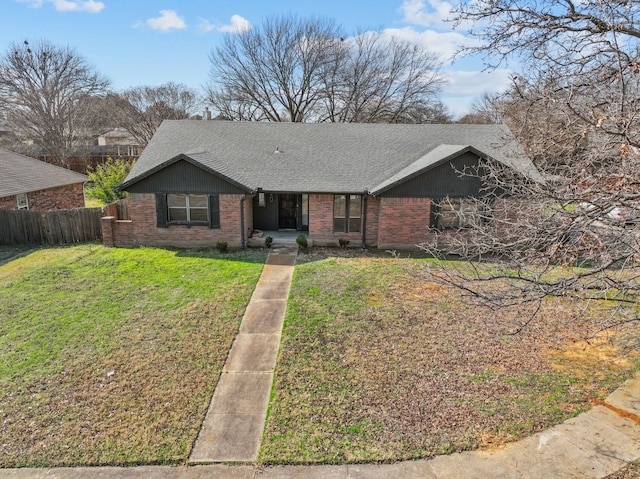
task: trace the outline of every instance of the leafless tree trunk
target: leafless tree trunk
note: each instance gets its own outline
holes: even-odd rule
[[[212,68],[208,99],[226,118],[239,120],[310,122],[425,122],[442,113],[441,104],[434,100],[443,80],[438,73],[439,63],[435,55],[417,46],[395,39],[388,39],[380,32],[366,32],[349,39],[332,21],[320,18],[300,19],[294,17],[270,18],[261,28],[234,35],[227,35],[222,46],[215,49],[211,56]]]
[[[61,166],[68,166],[68,159],[75,151],[87,146],[87,142],[96,133],[93,129],[94,120],[90,105],[97,96],[104,95],[109,84],[108,80],[101,76],[73,49],[66,47],[58,47],[44,40],[33,46],[27,42],[11,44],[0,61],[0,108],[7,111],[11,124],[21,139],[30,140],[41,146]]]

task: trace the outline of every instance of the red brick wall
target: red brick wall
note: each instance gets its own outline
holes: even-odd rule
[[[315,240],[325,240],[333,241],[338,239],[333,237],[333,195],[323,194],[309,194],[309,237]]]
[[[380,198],[378,197],[369,196],[367,199],[366,233],[366,243],[370,246],[377,246],[378,242],[379,226],[379,218]]]
[[[0,209],[17,209],[17,199],[15,195],[11,195],[13,196],[8,196],[0,198]]]
[[[112,217],[103,218],[103,237],[105,246],[135,246],[139,245],[193,247],[204,246],[214,246],[217,241],[226,241],[232,246],[241,246],[240,202],[244,195],[220,195],[220,229],[210,229],[204,226],[170,225],[166,228],[157,228],[156,223],[155,194],[130,194],[130,220],[116,220]],[[383,248],[411,248],[426,240],[430,216],[430,198],[399,198],[367,197],[366,237],[368,245]],[[333,228],[333,194],[309,194],[309,237],[317,244],[328,244],[337,245],[339,238],[349,239],[351,246],[359,246],[362,239],[362,233],[334,233]],[[248,199],[244,201],[245,241],[252,228],[253,222],[252,200]]]
[[[424,242],[427,238],[430,216],[430,198],[392,198],[380,197],[379,214],[378,218],[379,224],[378,247],[383,248],[401,247],[406,248],[413,248],[418,244]]]
[[[309,237],[319,244],[328,244],[337,245],[339,237],[350,241],[351,246],[360,245],[362,240],[362,232],[349,233],[337,232],[333,232],[333,218],[334,198],[334,194],[309,194]],[[378,199],[374,197],[367,197],[366,205],[366,240],[368,245],[375,246],[377,242],[378,214]]]
[[[140,194],[132,193],[129,198],[130,204],[130,220],[119,221],[103,219],[110,223],[113,246],[136,246],[140,245],[190,247],[213,246],[219,241],[227,241],[230,246],[240,246],[241,240],[240,202],[244,195],[240,194],[219,195],[220,215],[220,229],[211,229],[206,226],[195,226],[170,224],[167,228],[157,228],[156,223],[156,200],[154,194]],[[106,246],[110,246],[108,242],[109,228],[103,224],[103,236]],[[248,219],[245,215],[245,226]],[[248,199],[244,203],[251,203]]]
[[[27,193],[29,209],[43,211],[59,209],[64,209],[81,208],[85,206],[83,186],[83,183],[68,185]],[[14,195],[0,198],[0,209],[17,209],[17,197]]]

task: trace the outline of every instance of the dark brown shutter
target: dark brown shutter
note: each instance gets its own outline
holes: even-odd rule
[[[220,216],[219,199],[219,195],[209,195],[209,228],[216,229],[220,228]]]
[[[168,216],[167,195],[163,193],[156,193],[156,207],[157,223],[157,227],[164,228],[168,228]]]

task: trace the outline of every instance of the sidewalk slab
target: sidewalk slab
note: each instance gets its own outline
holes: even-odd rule
[[[629,419],[621,417],[620,415],[603,406],[596,406],[585,413],[590,415],[614,428],[628,437],[640,442],[640,425]]]
[[[216,465],[198,466],[190,466],[180,467],[180,475],[175,479],[210,479],[214,478],[227,479],[253,479],[255,472],[255,468],[252,466],[233,466],[214,464]]]
[[[349,479],[380,479],[403,478],[409,479],[413,478],[428,479],[438,479],[431,467],[430,461],[424,460],[418,460],[414,461],[409,461],[390,464],[354,464],[348,466],[348,475]]]
[[[0,479],[45,479],[53,476],[47,475],[51,472],[55,471],[55,469],[37,468],[24,468],[6,469],[0,468]]]
[[[256,461],[264,424],[273,377],[271,373],[223,373],[214,392],[213,398],[194,447],[189,458],[190,463],[213,462],[251,462]]]
[[[629,412],[637,416],[640,416],[640,372],[635,377],[627,381],[607,398],[606,402],[611,405]]]
[[[296,254],[290,254],[285,252],[283,253],[270,253],[266,261],[266,265],[292,266],[295,266]]]
[[[0,478],[5,479],[130,479],[174,479],[172,475],[178,468],[171,466],[142,466],[140,467],[67,467],[44,469],[29,468],[7,469],[0,469]]]
[[[433,473],[437,479],[455,479],[459,478],[472,479],[521,479],[522,477],[518,471],[518,464],[509,459],[509,454],[503,454],[501,449],[494,450],[467,452],[459,453],[443,456],[437,456],[429,461]],[[545,477],[556,477],[554,476],[540,476],[540,478]]]
[[[265,264],[263,271],[260,278],[259,277],[259,282],[267,279],[271,281],[290,281],[292,277],[293,273],[293,267],[290,265],[281,265]]]
[[[224,372],[272,372],[275,367],[280,341],[280,334],[248,334],[240,332],[236,337],[224,367]]]
[[[522,478],[538,479],[542,477],[565,478],[577,478],[590,479],[601,478],[625,465],[619,461],[613,460],[618,464],[617,468],[601,462],[601,457],[594,455],[592,451],[585,451],[577,447],[572,443],[560,432],[553,429],[518,442],[512,451],[507,451],[507,455],[513,464],[517,466]]]
[[[557,426],[553,430],[560,432],[574,445],[593,457],[597,457],[599,462],[609,468],[609,472],[613,472],[640,456],[640,442],[629,437],[606,422],[601,421],[596,416],[584,413],[572,418]]]
[[[278,466],[268,467],[256,474],[255,479],[307,479],[311,478],[316,479],[349,479],[349,473],[346,465],[334,466],[319,465],[317,466]]]
[[[291,282],[284,280],[282,281],[273,281],[259,282],[254,291],[252,296],[251,301],[258,300],[279,300],[277,299],[285,300],[288,298]]]
[[[263,414],[263,418],[266,413],[273,379],[273,372],[267,373],[223,373],[215,390],[208,414]]]
[[[269,300],[259,300],[252,299],[247,308],[240,326],[240,332],[250,334],[262,334],[275,333],[280,334],[286,309],[287,303],[287,299]]]
[[[205,421],[189,459],[190,463],[229,462],[254,462],[257,458],[266,414],[214,414]]]

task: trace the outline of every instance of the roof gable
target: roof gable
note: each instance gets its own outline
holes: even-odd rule
[[[178,163],[184,161],[205,172],[216,177],[237,188],[246,192],[252,192],[256,189],[249,185],[247,181],[242,178],[227,166],[211,157],[211,155],[205,152],[187,154],[180,154],[162,163],[138,176],[126,181],[119,186],[117,190],[127,190],[136,185]]]
[[[67,185],[87,182],[88,176],[35,159],[6,149],[0,148],[0,189],[0,197],[8,196],[53,188]]]
[[[372,189],[370,194],[378,195],[433,168],[467,151],[473,150],[472,147],[459,145],[439,145],[422,157],[415,161]],[[477,152],[478,156],[482,154]]]

